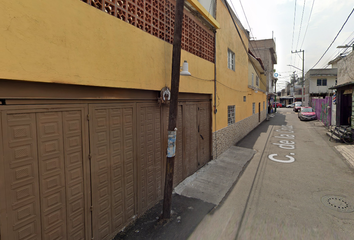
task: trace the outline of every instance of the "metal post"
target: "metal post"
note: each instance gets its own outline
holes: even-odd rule
[[[173,46],[172,64],[171,85],[171,99],[169,109],[169,122],[168,126],[169,138],[169,144],[170,142],[170,137],[172,140],[172,144],[175,144],[175,140],[174,143],[171,135],[174,136],[174,141],[176,136],[176,126],[178,110],[178,95],[179,91],[180,71],[181,44],[182,27],[183,15],[184,4],[184,0],[177,0],[176,5],[174,33]],[[175,152],[167,156],[166,163],[165,184],[164,191],[163,208],[162,219],[168,219],[170,218],[172,198],[174,167]]]

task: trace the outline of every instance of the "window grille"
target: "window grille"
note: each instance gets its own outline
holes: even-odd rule
[[[230,125],[234,123],[235,123],[235,105],[231,105],[233,106],[228,106],[228,125]]]

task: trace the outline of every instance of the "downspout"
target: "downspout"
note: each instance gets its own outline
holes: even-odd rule
[[[216,126],[217,128],[216,121],[217,108],[216,101],[217,83],[216,76],[217,78],[216,70],[217,72],[216,61],[217,58],[216,53],[216,30],[214,30],[214,118],[215,136],[215,160],[217,157],[217,131]]]

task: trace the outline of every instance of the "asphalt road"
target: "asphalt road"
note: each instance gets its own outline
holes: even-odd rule
[[[255,149],[256,153],[242,176],[222,204],[205,216],[188,239],[260,239],[265,240],[272,239],[354,239],[354,172],[346,163],[342,157],[334,148],[335,143],[331,143],[325,135],[325,129],[316,121],[304,122],[299,120],[296,113],[289,109],[278,109],[278,113],[266,123],[262,124],[244,139],[237,146]]]

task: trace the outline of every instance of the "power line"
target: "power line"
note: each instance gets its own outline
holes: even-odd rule
[[[291,50],[292,49],[293,49],[294,34],[295,32],[295,26],[296,12],[296,0],[295,1],[294,16],[293,27],[292,42]]]
[[[296,12],[296,0],[295,1],[294,16],[293,24],[293,28],[292,39],[291,50],[293,50],[294,35],[295,31],[295,26]],[[292,54],[291,56],[291,60],[290,60],[292,64]]]
[[[244,42],[240,32],[235,21],[230,9],[229,5],[225,0],[226,6],[231,17],[234,25],[236,29],[242,43],[245,51],[246,51],[247,56],[248,54],[248,50]]]
[[[330,64],[328,63],[331,59],[335,59],[340,56],[350,52],[352,47],[354,43],[354,38],[350,40],[348,44],[346,44],[344,43],[348,41],[346,40],[343,44],[344,46],[344,44],[348,46],[349,47],[344,48],[344,50],[343,50],[338,53],[333,54],[331,58],[330,59],[326,61],[326,63],[323,68],[327,68]]]
[[[241,7],[247,23],[250,31],[250,33],[253,37],[254,35],[254,33],[253,35],[251,27],[248,21],[248,19],[242,4],[241,0],[239,0]],[[256,42],[254,42],[256,46],[256,48],[254,48],[251,41],[250,40],[250,44],[254,51],[254,52],[257,51],[258,53],[259,58],[261,55],[258,49]]]
[[[313,9],[313,8],[315,1],[316,0],[313,0],[313,1],[309,17],[307,26],[305,32],[304,37],[300,48],[301,50],[306,36],[307,32],[311,17]]]
[[[301,32],[302,24],[304,13],[306,0],[304,0],[303,10],[302,13],[300,25],[299,34],[297,42],[296,49],[298,49],[298,45],[300,38]]]
[[[327,49],[318,61],[312,68],[313,68],[320,62],[323,57],[327,52],[337,38],[340,33],[346,24],[350,17],[354,11],[354,7],[344,23],[334,39],[331,43]]]

